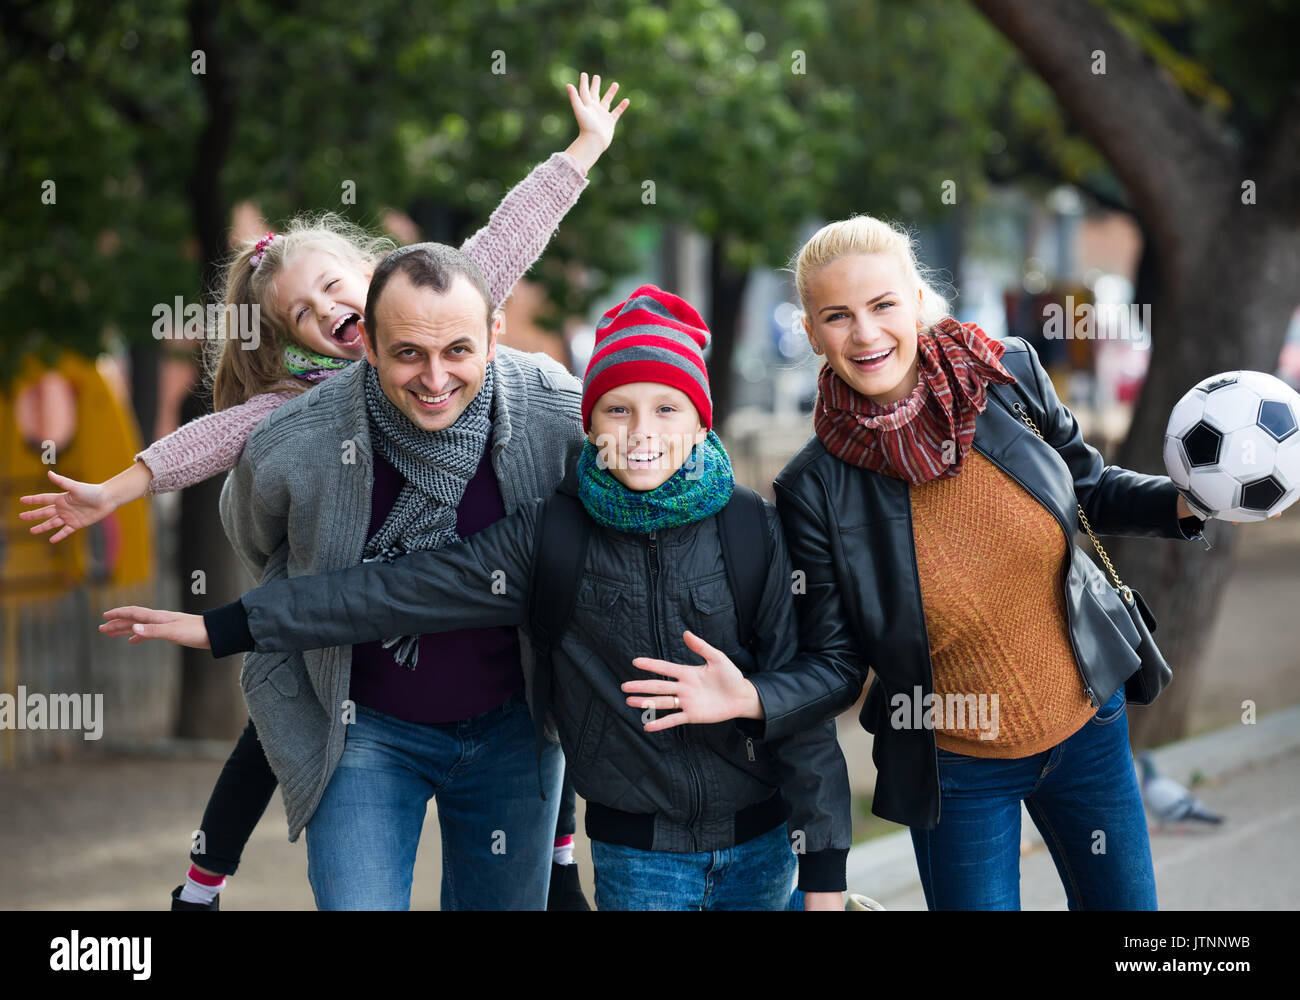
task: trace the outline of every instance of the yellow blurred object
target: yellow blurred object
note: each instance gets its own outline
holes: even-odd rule
[[[149,506],[144,500],[131,502],[89,529],[80,530],[55,545],[48,541],[51,533],[31,535],[32,522],[19,520],[17,512],[31,508],[18,502],[20,496],[59,491],[46,475],[47,469],[83,482],[103,482],[129,466],[142,445],[128,402],[113,390],[93,360],[68,352],[51,369],[33,357],[26,358],[15,382],[0,390],[0,494],[4,499],[4,525],[0,540],[0,593],[10,599],[45,601],[81,584],[118,585],[148,581],[153,571]]]

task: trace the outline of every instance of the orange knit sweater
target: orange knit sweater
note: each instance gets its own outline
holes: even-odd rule
[[[1062,586],[1068,547],[1056,518],[1015,480],[972,447],[960,474],[910,488],[916,554],[933,671],[933,723],[939,748],[978,757],[1021,758],[1049,749],[1075,733],[1094,713],[1073,654]]]

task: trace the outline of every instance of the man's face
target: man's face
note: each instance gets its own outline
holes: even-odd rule
[[[367,360],[376,368],[383,393],[420,429],[434,431],[448,428],[474,399],[482,385],[488,361],[493,358],[501,328],[501,317],[496,317],[488,333],[484,299],[471,282],[459,273],[444,295],[431,288],[415,286],[404,273],[398,272],[388,280],[374,309],[378,332],[363,328]]]

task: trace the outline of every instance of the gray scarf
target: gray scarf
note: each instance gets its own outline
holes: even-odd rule
[[[469,482],[477,469],[491,429],[490,414],[494,388],[494,362],[488,361],[480,391],[450,427],[432,433],[418,428],[384,394],[375,368],[366,362],[365,398],[374,448],[403,475],[405,482],[383,525],[365,545],[362,561],[390,561],[406,552],[437,549],[461,540],[457,530],[457,510]],[[404,667],[414,670],[418,656],[418,635],[388,638],[382,643]]]

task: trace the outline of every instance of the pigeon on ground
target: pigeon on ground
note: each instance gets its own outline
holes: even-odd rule
[[[1138,758],[1142,776],[1141,785],[1141,794],[1146,807],[1160,826],[1168,824],[1195,821],[1218,825],[1224,818],[1213,812],[1188,789],[1173,779],[1158,774],[1149,754],[1143,753]]]

